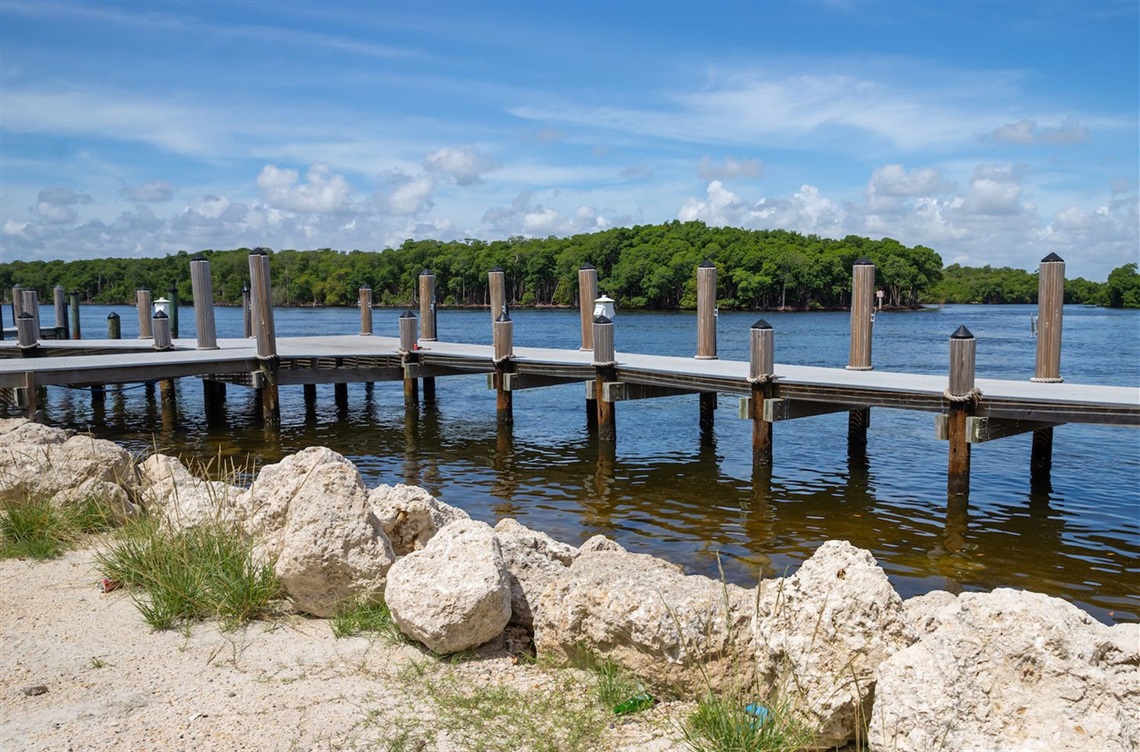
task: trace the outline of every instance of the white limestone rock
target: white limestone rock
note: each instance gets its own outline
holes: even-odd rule
[[[513,519],[508,518],[501,521],[493,528],[499,540],[510,583],[512,614],[510,624],[521,626],[527,629],[533,628],[533,610],[547,584],[571,564],[578,552],[574,547],[559,542],[544,533],[530,530]]]
[[[534,613],[535,643],[538,654],[568,663],[581,657],[582,651],[612,661],[632,671],[653,686],[666,688],[725,689],[749,684],[754,663],[749,627],[754,592],[697,575],[685,576],[675,566],[651,556],[604,550],[580,553],[569,567],[557,574],[544,591]]]
[[[51,444],[62,444],[67,440],[70,434],[62,429],[51,427],[23,418],[0,419],[0,447],[8,446],[10,447],[23,445],[40,446]]]
[[[856,735],[856,730],[870,715],[876,667],[890,656],[913,643],[917,637],[904,616],[902,602],[871,554],[844,541],[826,541],[791,578],[763,583],[753,626],[757,658],[757,678],[762,689],[783,699],[817,734],[816,743],[821,747],[841,746]]]
[[[397,556],[402,556],[422,548],[438,531],[451,522],[462,519],[469,519],[469,515],[463,510],[446,504],[437,500],[423,488],[401,484],[393,486],[381,485],[371,491],[368,497],[374,511]]]
[[[219,481],[208,481],[193,475],[178,458],[155,453],[138,465],[139,485],[139,500],[151,515],[158,515],[164,527],[176,531],[206,524],[233,525],[236,521],[235,502],[243,493],[241,488]]]
[[[133,459],[127,451],[112,442],[83,435],[68,436],[57,429],[47,429],[34,423],[24,423],[5,434],[5,438],[24,437],[0,447],[0,495],[19,495],[51,499],[57,497],[61,504],[72,498],[61,492],[77,488],[89,480],[120,486],[129,497],[135,493],[137,482]]]
[[[598,534],[593,536],[583,543],[578,549],[579,554],[600,551],[621,552],[623,553],[627,550],[614,540],[610,539],[603,535]]]
[[[490,526],[475,520],[457,520],[445,526],[424,547],[398,560],[388,572],[386,600],[394,621],[403,634],[422,643],[437,654],[449,654],[479,646],[498,636],[507,625],[511,615],[511,592],[499,540]]]
[[[929,630],[918,642],[881,663],[869,733],[872,748],[902,752],[933,749],[978,750],[1012,749],[1041,751],[1100,750],[1107,752],[1140,749],[1140,624],[1104,626],[1070,603],[1045,595],[1000,588],[990,593],[964,593],[935,611]]]

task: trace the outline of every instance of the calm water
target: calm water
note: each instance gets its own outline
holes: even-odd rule
[[[300,387],[281,389],[282,426],[270,434],[257,425],[251,391],[229,387],[226,426],[206,427],[200,386],[192,379],[179,384],[177,417],[164,416],[138,386],[109,391],[103,414],[93,414],[89,397],[79,390],[52,389],[47,408],[50,423],[90,430],[142,454],[154,449],[204,460],[224,456],[252,469],[313,444],[326,445],[352,459],[369,484],[411,482],[491,523],[507,515],[573,544],[602,532],[634,551],[652,553],[714,577],[721,565],[728,579],[743,584],[793,571],[822,541],[840,537],[872,551],[904,597],[938,589],[961,591],[1013,586],[1062,596],[1106,622],[1140,620],[1140,430],[1069,425],[1056,428],[1051,488],[1030,490],[1028,434],[973,447],[970,503],[948,505],[946,494],[947,444],[934,440],[933,414],[874,409],[865,464],[848,465],[845,413],[777,424],[771,475],[752,476],[750,423],[737,418],[737,397],[720,397],[713,446],[701,446],[696,395],[618,404],[617,445],[600,446],[586,431],[582,385],[517,392],[513,432],[497,431],[494,397],[481,375],[437,379],[438,407],[408,418],[399,382],[349,386],[348,408],[335,407],[332,386],[319,386],[317,406],[307,412]],[[949,307],[917,313],[880,313],[874,326],[875,369],[946,374],[949,335],[963,323],[978,337],[977,372],[981,378],[1029,379],[1034,369],[1035,342],[1029,328],[1033,306]],[[1140,312],[1066,307],[1061,375],[1068,381],[1140,387]],[[848,318],[845,313],[762,314],[776,329],[776,362],[841,367],[847,360]],[[618,351],[687,355],[695,353],[694,314],[618,312],[615,338]],[[577,348],[578,313],[570,311],[514,311],[516,345]],[[360,319],[355,309],[277,309],[278,336],[357,333]],[[443,310],[437,323],[443,340],[490,343],[488,311]],[[719,319],[719,349],[721,358],[747,360],[748,329],[758,314],[725,313]],[[82,311],[85,334],[102,336],[108,311],[119,312],[125,339],[138,334],[133,308],[88,307]],[[240,310],[217,311],[219,336],[241,336]],[[395,337],[397,310],[376,310],[374,331]],[[181,310],[182,333],[193,330],[192,309]]]

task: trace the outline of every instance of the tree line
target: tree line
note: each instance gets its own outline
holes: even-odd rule
[[[504,271],[510,306],[576,306],[578,269],[588,262],[598,268],[599,288],[628,309],[675,309],[696,307],[696,266],[708,259],[718,267],[718,305],[727,310],[806,310],[847,308],[850,304],[852,264],[863,257],[876,265],[876,286],[884,292],[884,306],[910,309],[926,302],[1036,302],[1036,274],[1020,270],[943,266],[937,252],[920,244],[911,248],[889,238],[877,240],[854,236],[836,240],[781,230],[753,230],[675,221],[662,224],[626,227],[562,238],[512,238],[490,242],[473,239],[460,241],[412,240],[382,251],[284,250],[271,253],[271,280],[276,305],[353,306],[363,285],[371,288],[377,305],[411,305],[422,269],[434,273],[438,298],[444,306],[475,306],[488,304],[487,272],[496,266]],[[85,303],[132,304],[143,286],[161,295],[173,288],[182,302],[192,300],[188,253],[183,251],[160,258],[107,258],[70,261],[16,261],[0,265],[0,289],[7,293],[14,284],[37,290],[42,300],[50,300],[55,285],[77,292]],[[1114,270],[1105,284],[1079,279],[1066,281],[1066,301],[1110,305],[1140,306],[1140,284],[1134,263]],[[239,305],[248,279],[248,249],[201,251],[210,262],[215,303]]]

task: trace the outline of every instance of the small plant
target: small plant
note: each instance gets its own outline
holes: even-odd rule
[[[99,669],[107,666],[108,665],[106,661],[98,657],[93,657],[90,662],[90,666],[95,669]]]
[[[72,505],[57,507],[44,497],[16,495],[5,498],[0,504],[0,558],[30,558],[40,560],[55,558],[74,545],[86,535],[108,531],[119,524],[120,517],[103,498],[96,496],[87,497]]]
[[[791,752],[810,745],[814,739],[814,732],[795,715],[793,704],[773,697],[761,704],[741,693],[732,692],[723,694],[708,693],[699,700],[697,707],[681,726],[684,744],[694,752]]]
[[[275,575],[273,562],[256,562],[253,556],[253,545],[233,526],[218,522],[173,532],[163,529],[154,519],[133,520],[122,528],[109,548],[99,554],[97,560],[105,575],[131,588],[131,596],[147,622],[158,630],[180,626],[187,628],[192,622],[216,617],[224,630],[231,630],[267,613],[282,591]]]
[[[589,651],[580,647],[575,653],[572,665],[593,674],[592,688],[594,699],[601,705],[613,711],[617,706],[644,692],[644,687],[637,677],[628,670],[610,659],[600,657]]]
[[[404,641],[404,637],[393,620],[386,603],[365,600],[353,602],[339,609],[330,622],[333,633],[338,639],[364,633],[375,633],[392,643]]]

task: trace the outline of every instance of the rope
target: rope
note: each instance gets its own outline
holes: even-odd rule
[[[762,374],[755,377],[749,377],[747,382],[757,385],[762,385],[775,382],[779,377],[775,374]]]
[[[497,358],[493,358],[492,362],[494,366],[498,367],[507,362],[511,361],[511,357],[510,355]]]
[[[1063,378],[1059,377],[1033,377],[1029,380],[1034,383],[1063,383]]]
[[[954,395],[947,388],[943,393],[943,398],[950,402],[958,404],[971,403],[976,406],[980,401],[982,397],[982,391],[975,386],[967,393],[960,395]]]
[[[848,365],[844,367],[846,370],[859,371],[868,371],[873,370],[873,366],[854,366]]]
[[[615,366],[619,363],[615,360],[610,361],[602,362],[595,361],[591,364],[595,367],[610,367]]]

